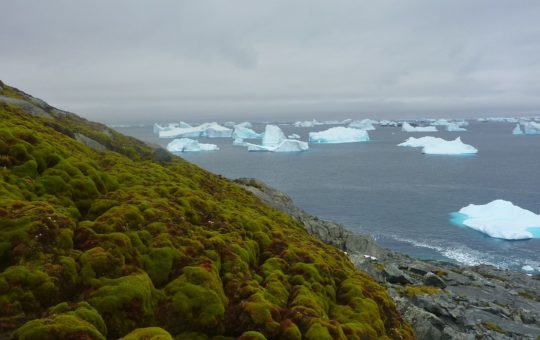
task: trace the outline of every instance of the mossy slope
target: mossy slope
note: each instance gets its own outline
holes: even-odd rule
[[[357,271],[340,251],[323,244],[307,234],[297,222],[263,204],[250,194],[229,181],[105,127],[51,107],[44,107],[50,116],[32,116],[19,107],[0,102],[0,335],[11,335],[14,339],[63,338],[101,339],[105,338],[206,339],[241,338],[245,339],[280,338],[296,339],[413,338],[412,330],[400,317],[385,290],[366,275]],[[108,151],[98,152],[77,141],[74,134],[82,134],[105,146]],[[27,94],[0,83],[0,95],[32,100]]]

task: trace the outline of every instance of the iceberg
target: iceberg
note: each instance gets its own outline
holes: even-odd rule
[[[282,130],[276,125],[266,125],[264,135],[263,133],[262,145],[258,145],[249,143],[245,143],[246,146],[248,146],[248,151],[259,151],[282,152],[289,152],[304,151],[309,149],[308,143],[300,141],[293,139],[287,139],[284,134]]]
[[[426,154],[443,155],[454,155],[471,154],[475,154],[479,151],[472,146],[467,144],[464,144],[459,137],[454,140],[450,141],[445,140],[441,138],[428,136],[424,137],[418,138],[410,137],[404,142],[397,146],[414,147],[422,147],[422,153]]]
[[[394,121],[388,120],[381,120],[380,122],[379,120],[379,125],[382,126],[388,126],[397,127],[398,125],[398,123]]]
[[[191,152],[208,151],[212,151],[219,150],[218,146],[214,144],[208,144],[200,143],[196,140],[191,139],[187,138],[182,138],[180,139],[175,139],[169,143],[166,147],[168,151],[173,152]]]
[[[317,120],[314,119],[310,121],[298,121],[292,124],[296,127],[313,127],[317,125],[322,125],[323,123],[317,121]]]
[[[458,132],[467,131],[467,130],[459,125],[458,124],[458,123],[449,122],[446,126],[447,131],[452,132]]]
[[[242,138],[235,138],[233,141],[233,145],[238,146],[247,146],[248,142],[247,144]]]
[[[249,128],[238,125],[236,125],[232,134],[232,138],[236,139],[240,138],[241,139],[258,139],[262,138],[262,134],[257,133],[253,130]]]
[[[409,123],[406,122],[402,124],[402,131],[409,132],[436,132],[438,131],[436,127],[434,126],[425,126],[421,127],[421,126],[414,127],[409,124]]]
[[[459,215],[459,219],[453,218],[454,223],[460,224],[481,232],[495,238],[514,240],[540,238],[540,215],[519,207],[508,201],[498,199],[484,205],[476,205],[472,204],[460,209],[458,213],[453,213],[454,216]]]
[[[352,128],[360,129],[368,131],[375,130],[375,128],[372,124],[376,124],[379,122],[369,119],[364,119],[362,120],[355,120],[351,122],[348,126]]]
[[[348,127],[334,127],[327,130],[316,132],[309,132],[309,142],[316,143],[343,143],[360,142],[369,141],[369,136],[367,131]]]
[[[192,137],[199,137],[218,138],[231,137],[233,130],[220,125],[215,122],[210,123],[204,123],[198,126],[192,127],[172,127],[174,128],[159,131],[159,137],[162,138]]]
[[[182,121],[178,123],[169,123],[168,125],[164,126],[155,123],[153,127],[153,133],[155,134],[159,134],[160,131],[170,130],[178,128],[189,128],[193,127],[189,124]]]
[[[540,134],[540,123],[531,122],[527,122],[523,124],[524,133],[527,134]]]
[[[290,135],[287,137],[290,139],[300,139],[300,136],[297,134],[294,133]]]
[[[249,128],[249,129],[253,128],[253,126],[250,122],[246,121],[236,124],[232,124],[235,126],[233,127],[238,127]]]
[[[516,135],[522,135],[523,133],[522,129],[521,128],[520,124],[516,124],[515,128],[512,131],[513,134]]]

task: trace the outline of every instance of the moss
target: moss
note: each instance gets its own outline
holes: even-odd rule
[[[72,114],[48,108],[51,117],[35,117],[16,107],[0,103],[0,300],[0,316],[8,334],[17,328],[29,335],[29,325],[19,328],[28,321],[52,336],[72,324],[83,333],[74,335],[118,338],[142,327],[159,326],[177,338],[200,338],[227,339],[238,338],[247,331],[255,331],[267,338],[344,338],[413,338],[412,329],[401,318],[384,288],[365,275],[357,272],[344,254],[308,236],[299,223],[263,204],[251,194],[227,180],[207,172],[177,157],[165,155],[157,161],[154,150],[141,142]],[[75,133],[80,133],[104,145],[108,150],[96,152],[74,139]],[[13,91],[22,98],[31,99],[21,92]]]
[[[146,328],[139,328],[134,330],[125,336],[120,339],[127,340],[171,340],[173,339],[170,333],[163,329],[158,327],[150,327]]]
[[[506,334],[506,331],[503,329],[498,325],[492,322],[486,321],[487,322],[483,322],[482,324],[486,329],[497,332],[502,334]]]
[[[242,335],[237,339],[242,340],[264,340],[268,339],[261,333],[256,331],[249,331],[242,333]]]
[[[437,294],[441,292],[441,289],[437,287],[431,286],[420,285],[416,286],[409,285],[404,288],[403,294],[410,297],[420,295],[432,295]]]

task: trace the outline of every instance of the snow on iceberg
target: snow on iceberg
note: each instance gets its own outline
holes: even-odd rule
[[[476,205],[472,204],[460,209],[458,213],[453,213],[454,216],[459,215],[460,219],[452,218],[454,222],[460,220],[457,224],[461,224],[486,234],[492,237],[497,238],[512,240],[540,238],[540,215],[519,207],[508,201],[498,199],[484,205]]]
[[[220,125],[215,122],[210,123],[204,123],[198,126],[192,127],[177,127],[165,130],[159,131],[159,137],[162,138],[190,137],[206,137],[210,138],[231,137],[233,130]]]
[[[239,123],[234,125],[234,127],[238,127],[249,128],[249,129],[253,128],[253,126],[250,122],[246,121]]]
[[[323,123],[317,121],[317,120],[314,119],[310,121],[298,121],[292,124],[296,127],[313,127],[317,125],[322,125]]]
[[[166,147],[168,151],[173,152],[191,152],[208,151],[212,151],[219,150],[218,146],[214,144],[208,144],[200,143],[196,140],[188,138],[182,138],[178,139],[175,139],[169,143]]]
[[[257,133],[253,130],[249,128],[238,125],[236,125],[232,134],[233,139],[239,139],[237,138],[244,139],[258,139],[262,138],[262,134]]]
[[[369,141],[369,136],[367,131],[348,127],[334,127],[327,130],[316,132],[309,132],[309,142],[316,143],[343,143],[360,142]]]
[[[520,124],[516,124],[515,128],[512,131],[513,134],[516,135],[522,135],[523,133],[522,129],[521,128]]]
[[[524,133],[527,134],[540,134],[540,123],[531,122],[527,122],[523,124]]]
[[[248,151],[259,151],[282,152],[289,152],[304,151],[309,149],[308,143],[292,139],[287,139],[284,134],[282,130],[276,125],[266,125],[264,135],[263,133],[262,145],[258,145],[249,143],[245,143],[248,147]]]
[[[434,126],[417,126],[415,127],[406,122],[402,124],[402,131],[407,132],[436,132],[438,131],[436,127]]]
[[[472,146],[467,144],[464,144],[459,137],[454,140],[448,141],[441,138],[428,136],[424,137],[418,138],[410,137],[404,142],[397,146],[414,147],[422,147],[422,153],[426,154],[443,155],[452,155],[471,154],[475,154],[479,151]]]
[[[368,119],[364,119],[362,120],[356,120],[352,121],[349,125],[350,128],[362,129],[363,130],[370,131],[375,130],[375,126],[374,128],[373,124],[377,124],[379,122],[374,120]]]

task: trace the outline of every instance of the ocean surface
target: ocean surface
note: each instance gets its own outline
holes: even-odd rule
[[[249,152],[245,147],[233,146],[230,138],[200,139],[200,142],[219,144],[220,151],[196,153],[182,153],[182,157],[206,169],[229,178],[255,177],[290,195],[297,205],[311,214],[344,224],[354,231],[371,235],[383,246],[418,258],[456,261],[471,265],[483,263],[516,270],[528,265],[540,272],[540,239],[513,241],[492,238],[469,228],[456,226],[450,222],[450,214],[471,203],[484,204],[496,199],[508,200],[525,209],[540,213],[540,135],[514,136],[511,132],[515,124],[494,122],[482,123],[472,121],[466,132],[407,133],[395,127],[381,127],[369,132],[371,141],[362,143],[336,144],[311,144],[308,152],[286,153]],[[421,149],[395,146],[412,136],[421,137],[428,135],[449,139],[461,136],[463,142],[477,147],[480,153],[470,156],[438,156],[421,154]],[[121,132],[151,143],[166,146],[172,139],[161,139],[154,135],[151,126],[115,128]],[[290,125],[280,126],[286,134],[298,133],[305,142],[310,131],[324,130],[331,126],[317,126],[309,128],[297,128]],[[254,124],[254,129],[259,132],[264,131],[264,124]]]

